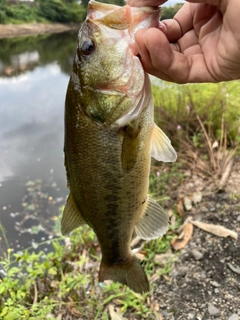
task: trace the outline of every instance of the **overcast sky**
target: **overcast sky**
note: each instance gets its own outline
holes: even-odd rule
[[[166,6],[173,6],[177,3],[181,3],[185,1],[181,0],[169,0],[163,5]]]

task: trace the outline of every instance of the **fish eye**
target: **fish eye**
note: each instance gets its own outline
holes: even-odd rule
[[[86,40],[82,43],[82,44],[80,49],[82,54],[86,55],[90,55],[95,49],[95,43],[90,39]]]

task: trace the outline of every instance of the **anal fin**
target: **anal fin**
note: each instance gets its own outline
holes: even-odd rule
[[[146,206],[144,213],[135,227],[136,232],[139,237],[143,239],[148,240],[156,239],[163,235],[167,232],[169,224],[168,220],[169,222],[168,216],[160,205],[154,200],[149,197],[148,197],[144,205]]]
[[[151,156],[157,160],[159,161],[168,162],[172,162],[176,161],[177,157],[177,156],[176,152],[171,144],[170,140],[160,128],[155,124],[154,125],[154,126],[151,144]]]
[[[72,231],[85,223],[85,221],[82,217],[76,205],[72,195],[71,196],[71,192],[68,197],[67,202],[64,209],[61,224],[61,231],[63,235],[67,235],[68,234]]]

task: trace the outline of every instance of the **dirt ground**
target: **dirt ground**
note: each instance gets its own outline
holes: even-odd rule
[[[52,24],[47,24],[38,23],[34,24],[23,24],[19,25],[9,24],[6,25],[0,24],[0,39],[5,38],[24,36],[36,35],[40,34],[51,33],[59,33],[75,29],[79,29],[80,26],[77,24],[72,24],[72,25],[56,23]]]
[[[183,190],[192,189],[192,191],[198,189],[202,192],[203,196],[201,201],[188,211],[185,218],[190,216],[195,220],[199,220],[206,223],[223,226],[238,233],[238,239],[217,237],[198,228],[194,227],[193,235],[189,243],[181,252],[173,270],[169,277],[163,278],[155,282],[155,289],[152,295],[153,301],[158,307],[163,320],[208,320],[212,319],[223,320],[236,320],[240,319],[240,210],[240,163],[239,161],[234,164],[232,172],[228,180],[225,190],[220,193],[216,193],[212,192],[195,178],[191,178],[187,185],[183,186]]]

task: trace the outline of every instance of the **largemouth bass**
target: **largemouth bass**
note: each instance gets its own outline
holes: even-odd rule
[[[157,26],[159,22],[159,10],[151,8],[132,8],[127,5],[122,7],[89,1],[87,17],[79,32],[77,50],[66,96],[65,123],[65,163],[70,193],[63,213],[62,224],[62,233],[65,235],[86,222],[96,233],[101,248],[102,256],[98,281],[111,280],[125,284],[138,293],[149,291],[148,279],[139,261],[131,252],[130,243],[134,232],[143,239],[156,239],[168,230],[168,216],[160,206],[148,196],[149,176],[151,156],[160,161],[176,161],[176,153],[166,135],[154,124],[153,113],[153,104],[149,77],[143,70],[134,41],[134,34],[138,29]]]

